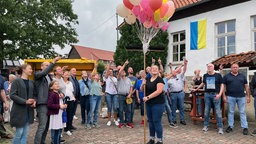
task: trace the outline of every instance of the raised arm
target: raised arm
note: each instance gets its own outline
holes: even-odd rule
[[[160,73],[164,73],[164,69],[160,58],[159,56],[158,62],[160,67]]]
[[[108,78],[109,74],[109,72],[108,72],[110,68],[110,66],[112,62],[111,60],[109,64],[107,64],[104,76],[106,78]]]

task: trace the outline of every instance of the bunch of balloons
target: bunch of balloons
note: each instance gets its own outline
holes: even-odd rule
[[[154,27],[152,28],[160,29],[160,28],[164,31],[168,29],[169,25],[168,21],[174,13],[175,9],[175,6],[172,0],[123,0],[123,3],[118,5],[116,9],[117,14],[125,19],[126,22],[131,25],[135,23],[136,19],[141,23],[142,23],[145,28],[149,28]]]

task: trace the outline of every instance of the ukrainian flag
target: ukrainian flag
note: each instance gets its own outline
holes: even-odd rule
[[[198,21],[194,22],[191,22],[190,25],[190,30],[191,28],[190,35],[191,33],[190,38],[191,36],[190,43],[190,49],[193,50],[197,50],[201,49],[206,48],[206,28],[207,20],[205,19],[203,20]]]

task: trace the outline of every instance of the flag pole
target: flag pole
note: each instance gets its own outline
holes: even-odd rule
[[[147,123],[146,118],[146,103],[144,103],[144,118],[143,116],[144,122],[144,144],[146,144],[146,121]],[[146,75],[146,55],[144,52],[144,71]],[[146,95],[146,85],[142,86],[145,88],[143,88],[144,94],[144,98]]]

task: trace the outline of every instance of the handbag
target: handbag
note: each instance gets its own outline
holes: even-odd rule
[[[63,110],[62,117],[62,122],[65,123],[67,122],[67,114],[66,110],[67,109]]]

